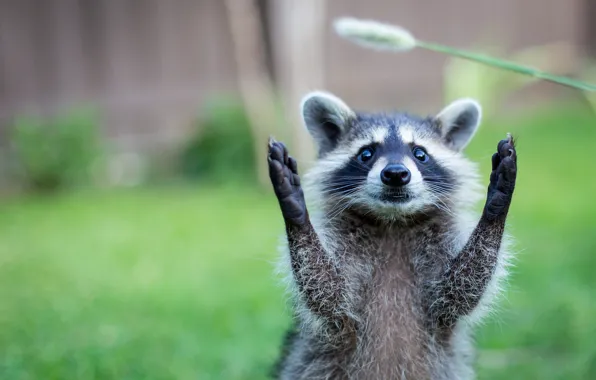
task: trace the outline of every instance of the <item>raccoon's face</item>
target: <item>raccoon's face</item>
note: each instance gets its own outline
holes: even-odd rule
[[[358,211],[392,219],[433,211],[449,212],[454,203],[473,194],[469,191],[475,184],[475,167],[460,153],[474,135],[481,117],[481,109],[477,102],[470,99],[461,99],[449,105],[435,117],[421,118],[404,114],[381,115],[356,113],[337,97],[327,93],[315,92],[304,98],[302,109],[305,124],[318,145],[318,161],[305,178],[323,202],[335,212],[350,208]]]

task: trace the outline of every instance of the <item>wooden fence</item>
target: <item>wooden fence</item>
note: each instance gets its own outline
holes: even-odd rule
[[[172,147],[185,138],[201,104],[212,95],[237,92],[236,70],[227,17],[223,0],[0,0],[0,150],[8,145],[7,129],[13,117],[27,112],[50,114],[60,109],[88,103],[100,106],[103,115],[102,130],[110,146],[117,150],[141,150]],[[322,87],[335,91],[351,103],[363,108],[412,108],[429,112],[440,106],[444,57],[422,52],[397,56],[366,51],[339,39],[328,26],[321,44],[314,44],[306,39],[294,40],[293,50],[287,50],[289,24],[298,29],[304,23],[292,18],[291,10],[300,0],[260,0],[260,5],[265,10],[270,67],[283,92],[288,93],[284,80],[297,72],[290,59],[323,67],[317,73],[318,77],[294,87],[302,91]],[[594,31],[593,21],[589,26],[587,14],[595,10],[591,0],[459,0],[428,2],[413,0],[328,0],[323,20],[328,24],[335,17],[345,15],[383,20],[402,24],[423,38],[465,47],[487,41],[513,48],[557,41],[567,41],[585,46],[594,41],[587,33]],[[322,54],[308,55],[314,47],[322,47]],[[485,40],[499,35],[500,40]]]

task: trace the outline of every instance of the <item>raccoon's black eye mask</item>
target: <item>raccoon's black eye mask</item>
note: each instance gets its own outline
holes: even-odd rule
[[[412,151],[413,154],[415,158],[419,161],[423,163],[425,163],[429,161],[429,157],[426,151],[423,147],[417,146],[415,146]]]
[[[365,163],[373,159],[376,152],[376,147],[374,146],[368,146],[362,148],[357,155],[357,160],[358,160],[363,163]]]

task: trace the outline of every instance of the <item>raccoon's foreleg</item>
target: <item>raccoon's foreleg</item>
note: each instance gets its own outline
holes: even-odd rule
[[[299,177],[297,173],[297,163],[288,153],[284,144],[270,139],[269,144],[269,151],[268,158],[270,178],[284,218],[289,247],[292,271],[303,300],[313,313],[335,324],[341,321],[339,313],[339,305],[344,287],[342,279],[330,256],[326,253],[309,218]]]
[[[435,307],[441,307],[437,310],[438,322],[444,326],[452,326],[460,316],[468,314],[477,306],[493,275],[499,259],[499,252],[504,232],[506,219],[514,191],[517,171],[517,158],[513,140],[509,135],[508,139],[499,142],[496,153],[492,156],[492,170],[487,195],[487,200],[480,220],[463,249],[453,260],[446,273],[443,281],[441,301],[435,303]]]

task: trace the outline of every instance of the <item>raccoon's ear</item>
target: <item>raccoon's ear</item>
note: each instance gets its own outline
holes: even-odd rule
[[[435,118],[443,138],[444,144],[456,151],[460,151],[464,149],[473,137],[480,123],[482,113],[480,104],[473,99],[468,98],[464,98],[455,101],[444,108]]]
[[[304,97],[301,103],[301,113],[306,127],[315,141],[319,150],[319,154],[329,151],[335,148],[341,136],[346,133],[350,126],[351,120],[355,119],[356,115],[342,100],[332,94],[326,92],[316,91],[308,94]]]

